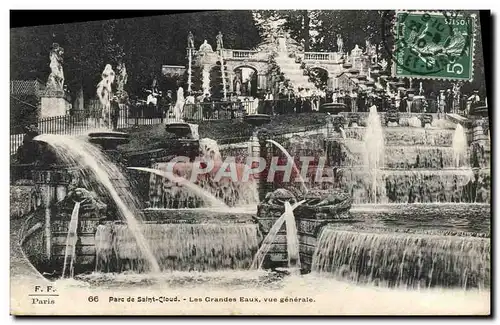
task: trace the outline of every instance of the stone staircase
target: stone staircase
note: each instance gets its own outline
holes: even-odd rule
[[[280,68],[281,72],[284,72],[285,78],[289,79],[290,83],[296,92],[299,88],[308,88],[315,91],[316,87],[312,82],[309,81],[309,76],[305,75],[299,63],[296,63],[294,58],[288,57],[287,53],[280,53],[276,58],[276,62]]]

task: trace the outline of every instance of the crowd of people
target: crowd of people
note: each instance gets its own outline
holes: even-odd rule
[[[309,112],[318,111],[321,105],[326,102],[326,93],[317,89],[311,90],[308,88],[301,88],[299,87],[296,93],[293,88],[283,88],[280,90],[275,98],[269,89],[262,97],[262,103],[259,107],[259,113],[272,114],[306,113]]]
[[[226,92],[225,99],[207,94],[196,95],[187,91],[180,104],[172,89],[162,93],[156,89],[151,90],[146,101],[138,101],[138,105],[132,105],[128,117],[161,118],[179,118],[180,113],[183,118],[192,120],[237,118],[245,115],[258,113],[274,115],[281,114],[304,113],[318,111],[323,103],[343,103],[347,112],[367,112],[371,106],[375,105],[379,111],[397,110],[401,112],[416,113],[459,113],[466,116],[470,108],[484,104],[477,90],[468,95],[462,94],[458,96],[453,90],[441,90],[438,94],[431,92],[425,96],[421,93],[411,91],[401,90],[396,94],[379,89],[372,91],[345,91],[337,89],[333,91],[323,91],[315,89],[301,88],[295,90],[290,87],[281,89],[275,96],[270,89],[264,92],[260,91],[258,97],[240,96],[236,93]]]
[[[327,95],[326,102],[335,102],[345,104],[347,109],[353,112],[367,112],[370,106],[375,105],[379,111],[396,110],[401,112],[414,113],[455,113],[467,115],[470,109],[481,105],[485,105],[485,101],[482,101],[477,90],[470,94],[458,94],[449,88],[448,90],[440,90],[438,94],[431,92],[425,96],[421,93],[405,90],[401,90],[399,94],[393,94],[389,93],[384,90],[373,92],[357,91],[346,92],[339,90]]]

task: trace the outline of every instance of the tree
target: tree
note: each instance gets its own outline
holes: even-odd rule
[[[294,40],[303,45],[306,52],[310,50],[311,30],[311,16],[312,12],[309,10],[256,10],[255,14],[258,21],[258,26],[262,34],[268,34],[270,29],[275,26],[270,26],[269,21],[277,22],[281,22],[281,26],[290,32],[290,35]]]
[[[255,47],[260,41],[259,31],[255,25],[251,11],[210,11],[169,15],[77,23],[41,26],[11,29],[11,79],[29,79],[38,78],[45,82],[50,72],[48,55],[53,42],[58,42],[64,49],[64,70],[66,82],[73,94],[82,86],[86,98],[93,98],[105,64],[112,64],[114,70],[121,59],[125,62],[129,78],[127,89],[130,94],[141,94],[142,89],[148,87],[153,77],[159,77],[162,64],[185,65],[187,61],[186,55],[187,35],[190,30],[194,33],[196,47],[206,38],[210,43],[215,43],[215,37],[220,30],[224,35],[224,43],[226,48],[246,49]]]
[[[356,44],[363,48],[366,40],[370,40],[371,44],[382,45],[383,40],[382,21],[382,11],[370,10],[320,10],[317,19],[321,22],[317,28],[318,35],[315,47],[326,49],[329,51],[337,51],[337,35],[341,35],[344,42],[344,49],[350,51]]]

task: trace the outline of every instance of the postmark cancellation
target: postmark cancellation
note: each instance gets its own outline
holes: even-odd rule
[[[466,81],[471,81],[473,77],[475,33],[476,27],[476,15],[460,12],[437,11],[433,12],[419,11],[396,11],[394,18],[393,31],[393,63],[393,76],[398,77],[429,79],[440,79]]]

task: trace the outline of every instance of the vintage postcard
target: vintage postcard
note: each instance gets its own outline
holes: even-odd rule
[[[10,312],[16,315],[491,315],[491,182],[488,60],[483,29],[489,28],[489,11],[447,10],[242,10],[158,12],[137,16],[112,11],[108,18],[10,28]]]

